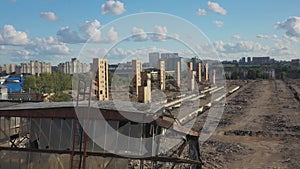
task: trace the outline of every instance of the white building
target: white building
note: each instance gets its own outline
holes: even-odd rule
[[[17,71],[16,70],[17,65],[15,64],[3,64],[5,65],[1,66],[1,72],[6,72],[6,74],[9,74]]]
[[[21,63],[20,73],[24,74],[28,74],[37,75],[43,73],[51,73],[51,63],[41,62],[40,62],[36,60],[33,60],[28,63]]]
[[[86,63],[82,63],[76,58],[72,58],[71,61],[69,61],[64,63],[60,63],[58,66],[58,70],[61,71],[66,74],[83,73],[89,72],[90,70],[90,65]]]

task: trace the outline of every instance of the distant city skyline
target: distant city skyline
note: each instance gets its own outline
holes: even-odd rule
[[[46,0],[38,2],[31,0],[24,1],[18,0],[2,0],[0,4],[0,16],[4,16],[0,19],[0,65],[7,64],[25,62],[32,60],[37,60],[49,62],[53,65],[75,58],[90,60],[95,57],[103,57],[110,49],[109,58],[113,60],[142,57],[148,58],[148,52],[172,52],[184,57],[193,57],[194,53],[179,42],[184,41],[194,34],[183,24],[172,23],[172,20],[165,23],[157,21],[157,24],[142,26],[138,24],[129,23],[120,28],[110,23],[121,17],[134,14],[144,14],[148,12],[161,12],[180,17],[199,28],[208,39],[204,42],[191,46],[201,57],[210,56],[212,51],[208,47],[212,45],[220,60],[238,60],[242,57],[258,57],[268,56],[277,60],[288,60],[300,58],[300,20],[299,1],[288,2],[282,0],[274,1],[268,0],[260,1],[256,0],[239,2],[235,1],[223,1],[219,0],[213,1],[160,1],[156,0],[144,2],[135,2],[126,0],[118,1],[114,0],[85,2],[81,1],[51,1]],[[82,51],[85,43],[88,39],[95,47]],[[130,42],[121,38],[132,35]],[[144,25],[149,21],[141,20]],[[152,35],[148,32],[157,33],[157,35]],[[117,43],[117,47],[110,47]]]

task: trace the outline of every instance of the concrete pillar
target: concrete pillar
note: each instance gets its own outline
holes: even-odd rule
[[[107,59],[97,58],[93,58],[93,71],[95,75],[95,86],[93,85],[95,88],[95,92],[97,100],[107,100],[109,99],[109,95],[108,78],[108,61]]]
[[[193,70],[193,62],[188,62],[188,69],[191,73]]]
[[[163,60],[159,60],[158,64],[159,68],[159,80],[160,88],[163,92],[164,91],[166,86],[165,81],[165,61]]]
[[[193,71],[193,64],[194,63],[190,62],[188,64],[188,90],[193,91],[195,87],[195,83],[194,85],[195,79],[195,71]]]
[[[181,84],[180,77],[181,79],[180,74],[181,73],[180,66],[180,62],[176,62],[175,65],[175,79],[177,83],[177,86],[180,87],[180,82]]]
[[[216,71],[217,70],[213,69],[212,74],[212,85],[213,83],[215,86],[216,81],[215,83],[216,75]]]
[[[200,73],[202,72],[201,63],[198,63],[197,66],[197,72],[198,82],[201,82],[202,79],[201,78],[202,74]]]
[[[142,78],[142,82],[141,86],[138,87],[138,94],[139,92],[138,97],[138,102],[146,103],[150,103],[151,101],[151,76],[150,74],[146,72],[142,72],[141,76]]]
[[[205,66],[205,79],[207,82],[209,78],[208,67],[208,63],[206,63]]]
[[[133,85],[135,94],[138,95],[138,87],[141,86],[141,75],[142,67],[141,60],[132,60],[132,67],[134,80],[133,81]]]
[[[189,75],[188,80],[188,89],[189,91],[193,91],[195,89],[195,85],[194,81],[195,83],[195,78],[196,72],[194,71],[192,71],[188,73],[188,77]]]

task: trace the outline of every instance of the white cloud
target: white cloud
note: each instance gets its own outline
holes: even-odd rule
[[[29,60],[30,58],[30,52],[26,50],[16,50],[14,55],[15,59],[19,59],[21,58],[21,60]],[[16,60],[18,61],[20,60]]]
[[[40,15],[40,17],[49,21],[52,21],[53,22],[58,20],[59,19],[55,14],[54,12],[41,12]]]
[[[115,48],[111,49],[107,55],[107,57],[112,59],[113,61],[111,62],[121,62],[119,61],[125,62],[130,61],[133,59],[141,59],[143,63],[144,62],[148,62],[148,54],[151,52],[160,52],[158,53],[167,52],[173,52],[171,51],[166,49],[155,47],[157,46],[153,46],[151,47],[139,48],[133,49]]]
[[[164,26],[160,26],[156,25],[154,28],[154,32],[153,30],[154,33],[152,37],[152,40],[155,41],[165,41],[167,38],[167,28]]]
[[[30,43],[30,39],[29,41],[28,36],[25,32],[17,31],[16,30],[12,25],[4,25],[0,31],[0,45],[25,45]]]
[[[21,49],[14,47],[4,47],[3,45],[3,49],[0,50],[0,57],[1,61],[5,61],[6,62],[11,61],[20,63],[18,62],[22,61],[25,61],[29,59],[30,59],[30,55],[31,55],[30,51],[22,49]]]
[[[215,2],[208,1],[208,9],[214,12],[219,14],[226,15],[227,11],[217,3]]]
[[[147,39],[147,34],[143,29],[135,27],[133,27],[131,31],[132,37],[133,40],[136,41],[146,41]]]
[[[38,55],[67,55],[71,53],[71,50],[67,47],[65,43],[57,41],[54,37],[51,36],[47,38],[35,38],[37,39],[33,40],[33,43],[27,46],[26,49],[28,49],[32,51]]]
[[[224,22],[222,21],[217,20],[213,22],[217,27],[222,27],[224,24]]]
[[[268,35],[260,34],[256,36],[257,38],[262,39],[276,39],[277,37],[278,36],[274,34],[272,35]]]
[[[84,23],[79,25],[79,30],[83,35],[86,40],[90,39],[91,42],[101,42],[102,40],[100,28],[101,25],[99,21],[97,20],[93,20],[95,21],[87,21]]]
[[[289,56],[294,56],[296,52],[295,52],[293,48],[290,44],[286,39],[276,39],[274,44],[272,45],[263,45],[257,42],[251,41],[241,41],[236,43],[226,42],[225,42],[221,40],[214,42],[214,45],[219,55],[225,58],[232,59],[233,57],[237,58],[248,55],[249,56],[271,56],[283,58]]]
[[[291,41],[300,45],[300,42],[297,38],[297,37],[290,36],[284,35],[283,34],[283,38],[289,41]]]
[[[107,32],[107,33],[106,37],[105,42],[109,43],[118,41],[118,34],[114,29],[114,27],[111,27]]]
[[[242,38],[242,36],[237,34],[235,36],[234,34],[231,38],[235,40],[241,40]]]
[[[80,37],[76,31],[70,31],[70,29],[67,25],[66,27],[62,27],[58,30],[57,35],[59,41],[72,44],[78,43],[82,43],[86,41]]]
[[[199,16],[203,16],[206,15],[206,10],[205,9],[201,9],[199,8],[197,12],[198,17]]]
[[[214,42],[214,45],[217,51],[227,53],[233,53],[250,52],[264,52],[268,50],[270,48],[267,46],[263,46],[259,43],[251,41],[242,41],[235,43],[226,43],[221,40]]]
[[[124,5],[125,4],[119,1],[111,0],[110,0],[105,3],[101,5],[101,14],[103,15],[109,13],[116,14],[114,15],[119,15],[125,12],[126,10]]]
[[[109,43],[114,42],[118,40],[118,34],[114,29],[114,27],[111,27],[106,33],[106,37],[104,38],[102,37],[102,33],[100,29],[101,24],[98,20],[95,20],[91,21],[87,21],[83,23],[78,25],[78,28],[79,32],[73,31],[72,32],[68,26],[60,28],[57,33],[58,40],[62,42],[73,44],[79,43],[83,43],[88,41],[92,43]]]
[[[289,17],[286,21],[282,22],[277,22],[275,26],[278,29],[282,29],[286,30],[286,35],[291,36],[300,37],[300,17],[296,16],[292,16],[294,17]]]

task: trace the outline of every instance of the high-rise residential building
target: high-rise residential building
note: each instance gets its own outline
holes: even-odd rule
[[[251,57],[247,57],[247,63],[250,63],[251,61]]]
[[[16,72],[16,69],[17,65],[15,64],[3,64],[5,65],[1,66],[2,72],[6,72],[4,73],[8,74]]]
[[[159,82],[160,88],[161,90],[165,90],[166,84],[165,80],[166,76],[165,71],[165,61],[163,60],[159,60],[158,64],[159,68]]]
[[[291,62],[293,64],[300,64],[300,59],[292,59]]]
[[[109,100],[109,95],[108,78],[108,61],[107,59],[99,58],[94,58],[93,61],[93,72],[95,75],[95,79],[97,87],[94,90],[97,100]]]
[[[149,53],[149,66],[154,68],[158,68],[158,65],[157,64],[160,58],[160,56],[159,52],[151,52],[153,53]]]
[[[60,63],[58,66],[58,70],[64,72],[66,74],[82,73],[86,73],[86,72],[90,71],[90,65],[86,63],[82,63],[76,58],[72,58],[71,61],[66,62],[64,63]]]
[[[266,64],[271,62],[271,61],[270,57],[252,57],[252,62],[258,64]]]
[[[176,70],[175,69],[175,63],[179,61],[180,62],[181,62],[181,58],[179,57],[178,53],[161,53],[161,60],[164,60],[165,62],[165,67],[166,71]]]
[[[138,87],[141,86],[141,77],[142,65],[141,60],[132,60],[132,64],[133,76],[134,80],[133,78],[133,85],[135,94],[138,95]]]
[[[20,72],[26,74],[38,75],[42,73],[49,73],[53,72],[51,70],[51,63],[42,62],[35,60],[33,60],[28,63],[21,63],[21,68]]]
[[[246,62],[246,58],[244,57],[242,57],[239,62],[240,63],[245,63]]]

